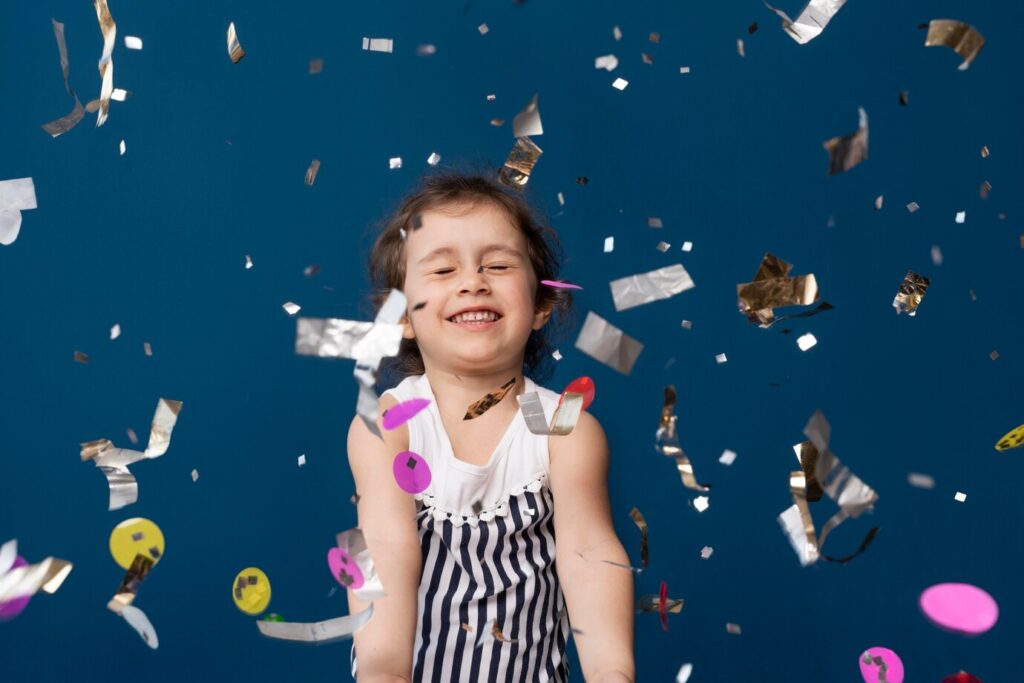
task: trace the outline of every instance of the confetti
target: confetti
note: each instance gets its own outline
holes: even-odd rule
[[[575,347],[592,358],[628,376],[635,362],[643,349],[643,344],[591,311],[589,311],[575,343]]]
[[[357,360],[367,360],[398,355],[403,329],[400,324],[356,321],[332,318],[317,318],[297,317],[295,349],[296,354],[326,358],[349,358]]]
[[[981,679],[974,675],[961,670],[960,672],[944,677],[941,683],[982,683]]]
[[[742,635],[742,630],[740,625],[733,623],[726,623],[726,629],[727,633],[734,635]]]
[[[635,505],[629,513],[631,518],[641,533],[641,571],[645,570],[648,566],[649,560],[648,531],[648,525],[643,515]]]
[[[114,596],[108,601],[107,608],[117,614],[121,614],[125,608],[132,604],[144,579],[155,564],[155,560],[143,553],[136,553],[128,568]]]
[[[859,124],[857,131],[847,135],[834,137],[824,142],[823,146],[830,156],[828,175],[834,175],[849,170],[868,159],[868,118],[864,108],[858,108]]]
[[[618,64],[618,59],[613,53],[595,58],[595,69],[605,69],[610,72],[617,68]]]
[[[253,267],[253,263],[252,259],[250,255],[245,255],[245,269],[250,269]]]
[[[748,35],[752,35],[757,32],[758,28],[759,28],[758,23],[755,21],[748,26]]]
[[[695,284],[681,263],[659,269],[614,280],[609,283],[616,311],[620,312],[634,307],[660,300],[666,299],[693,288]]]
[[[872,509],[879,495],[843,465],[829,449],[830,425],[822,413],[818,410],[803,429],[808,441],[795,445],[794,451],[802,469],[790,473],[790,488],[794,504],[778,516],[777,520],[797,555],[801,565],[806,567],[820,559],[845,564],[864,552],[870,545],[878,531],[878,527],[870,529],[856,551],[848,556],[836,558],[824,554],[821,549],[830,533],[848,518],[857,518],[864,512]],[[808,505],[819,500],[824,492],[841,507],[823,526],[821,534],[818,538]]]
[[[267,576],[261,569],[254,567],[247,567],[237,574],[233,583],[232,597],[237,608],[248,615],[255,616],[266,610],[269,605],[272,594],[271,585]]]
[[[37,204],[33,179],[29,177],[0,181],[0,244],[7,246],[13,243],[17,238],[20,232],[22,221],[21,211],[37,209]]]
[[[406,312],[408,301],[404,294],[399,289],[392,289],[384,303],[378,311],[374,321],[372,330],[367,330],[360,342],[352,345],[350,355],[359,355],[352,374],[359,386],[357,402],[357,413],[371,433],[381,439],[380,431],[377,426],[379,396],[376,392],[377,372],[383,357],[397,354],[397,350],[401,340],[402,327],[398,322]],[[297,325],[296,353],[302,353],[300,342],[303,338]],[[305,344],[319,352],[320,347],[319,343]],[[330,351],[343,350],[335,346]]]
[[[138,500],[138,483],[127,467],[143,459],[153,459],[161,456],[168,450],[172,432],[183,403],[179,401],[161,398],[158,402],[154,415],[148,444],[145,452],[116,448],[109,439],[101,439],[81,444],[80,456],[82,461],[92,460],[105,476],[110,490],[108,510],[117,510]]]
[[[244,57],[246,53],[239,43],[234,22],[230,22],[227,31],[227,49],[230,59],[234,64],[238,64]]]
[[[567,282],[551,280],[541,280],[540,283],[547,286],[561,289],[578,290],[583,290],[582,286]]]
[[[314,277],[319,273],[321,269],[320,265],[316,264],[310,264],[303,269],[303,273],[305,277]]]
[[[562,192],[558,192],[557,194],[557,198],[560,206],[564,206],[565,204],[565,200]]]
[[[693,466],[688,457],[680,446],[676,430],[677,417],[674,412],[676,400],[676,392],[674,386],[669,385],[664,388],[663,405],[659,425],[656,431],[655,449],[664,456],[674,459],[683,485],[687,488],[699,492],[706,492],[711,488],[710,484],[698,483],[695,474]],[[708,506],[704,498],[704,510]]]
[[[580,414],[584,408],[584,394],[573,392],[564,392],[549,424],[547,420],[543,404],[537,392],[529,392],[516,397],[520,407],[520,411],[527,426],[531,433],[541,435],[554,435],[558,436],[570,434],[578,422]]]
[[[901,106],[907,106],[909,103],[909,91],[901,91],[899,97],[899,102]]]
[[[957,211],[955,217],[955,224],[961,224],[965,223],[966,215],[966,211]]]
[[[402,451],[396,455],[393,461],[393,475],[400,488],[409,494],[417,494],[427,489],[432,479],[431,471],[427,462],[418,454],[412,451]]]
[[[119,324],[114,324],[110,330],[110,340],[115,340],[120,336],[121,332],[121,328]]]
[[[656,32],[651,32],[648,38],[650,42],[655,44],[660,43],[660,33]]]
[[[354,528],[336,534],[336,545],[340,552],[340,557],[354,564],[362,583],[358,585],[353,581],[349,587],[358,599],[365,602],[370,602],[386,596],[385,592],[362,531],[358,528]]]
[[[421,44],[417,46],[416,51],[417,56],[430,56],[435,54],[437,50],[436,46],[432,44]]]
[[[437,166],[441,160],[441,156],[436,152],[432,152],[427,160],[428,165],[433,166]]]
[[[0,547],[0,608],[21,598],[29,598],[41,590],[51,595],[58,590],[73,568],[73,564],[64,560],[52,557],[48,557],[36,564],[21,563],[17,562],[17,540],[10,540]]]
[[[115,46],[116,38],[116,25],[112,17],[106,0],[94,0],[94,4],[100,29],[104,40],[104,47],[98,64],[98,68],[101,79],[101,91],[99,99],[90,102],[86,107],[87,112],[98,111],[96,126],[102,126],[107,120],[109,108],[109,103],[113,89],[113,71],[112,52]]]
[[[781,18],[783,30],[799,44],[805,44],[817,37],[825,28],[830,21],[843,6],[847,0],[811,0],[800,13],[795,21],[782,11],[765,2],[766,6]]]
[[[714,549],[710,546],[704,546],[700,552],[701,558],[705,560],[710,559],[714,551]]]
[[[73,356],[75,361],[86,365],[89,361],[89,357],[86,353],[75,350]]]
[[[387,38],[374,38],[362,37],[362,49],[368,51],[374,51],[379,52],[392,53],[393,49],[393,39]]]
[[[649,65],[653,64],[653,58],[650,54],[646,53],[641,53],[641,57],[644,64],[648,64]]]
[[[487,24],[486,23],[482,23],[477,27],[478,31],[481,35],[485,35],[489,32],[489,28]]]
[[[737,457],[737,453],[729,449],[725,449],[719,458],[720,463],[726,466],[731,466],[735,461]]]
[[[320,166],[320,161],[317,159],[313,159],[310,164],[305,174],[305,184],[308,186],[312,186],[315,182]]]
[[[898,314],[906,312],[910,316],[915,316],[918,308],[930,284],[929,278],[920,275],[909,270],[900,285],[896,296],[893,301],[893,306]]]
[[[903,683],[904,677],[904,667],[902,661],[894,651],[883,647],[872,647],[865,651],[859,658],[860,673],[865,683]]]
[[[124,44],[127,49],[138,50],[143,50],[143,42],[141,38],[134,36],[124,36]]]
[[[941,249],[938,245],[933,245],[931,248],[931,259],[934,265],[939,266],[943,263],[943,255]]]
[[[499,403],[516,385],[516,378],[512,377],[497,389],[486,394],[468,407],[462,420],[469,420],[477,418]]]
[[[688,682],[693,670],[693,663],[684,663],[679,670],[676,677],[676,683],[688,683]]]
[[[132,605],[126,605],[121,607],[119,613],[125,620],[138,634],[147,645],[153,649],[157,649],[159,645],[159,640],[154,627],[144,612],[136,606]]]
[[[919,204],[915,201],[910,201],[906,206],[907,210],[911,213],[915,213],[920,208]]]
[[[1001,452],[1019,447],[1024,443],[1024,425],[1020,425],[1003,436],[996,444],[995,449]]]
[[[763,329],[777,321],[773,309],[777,307],[799,305],[810,305],[819,299],[819,293],[815,275],[811,274],[791,277],[792,265],[770,253],[766,253],[752,282],[737,284],[738,305],[740,313],[745,314],[751,323],[758,322]]]
[[[693,499],[693,507],[700,513],[704,512],[709,506],[709,498],[705,496],[699,496]]]
[[[745,46],[744,42],[742,38],[738,38],[736,41],[736,47],[737,53],[741,58],[745,58]]]
[[[965,583],[944,583],[931,586],[920,594],[919,606],[927,618],[936,626],[951,632],[969,636],[979,635],[991,629],[998,621],[999,609],[995,599],[981,588]]]
[[[122,156],[125,154],[126,150],[126,145],[125,140],[121,139],[119,146],[120,154]]]
[[[402,169],[402,157],[393,157],[389,159],[389,170]]]
[[[691,67],[687,66],[681,66],[679,70],[681,74],[689,74],[691,71]]]
[[[604,245],[603,249],[604,253],[611,253],[614,249],[614,236],[609,236],[604,239]]]
[[[724,352],[719,354],[716,354],[715,359],[717,364],[723,364],[727,362],[727,356]]]
[[[622,33],[620,28],[616,25],[617,26],[613,26],[613,37],[616,42],[620,41],[622,37]]]
[[[191,477],[193,482],[197,481],[199,477],[199,474],[197,469],[193,469],[191,472]]]
[[[667,252],[671,245],[668,242],[660,241],[656,247],[659,251],[663,253]]]
[[[130,428],[125,429],[126,434],[133,445],[137,445],[139,441],[137,436],[134,430]]]
[[[396,404],[384,412],[382,416],[382,425],[385,430],[393,430],[410,420],[416,415],[429,406],[431,400],[424,398],[414,398]]]
[[[911,486],[922,489],[929,490],[934,489],[935,485],[935,481],[932,476],[922,473],[910,472],[908,475],[908,482]]]
[[[557,361],[561,360],[563,356],[562,355],[559,350],[556,349],[556,350],[551,353],[552,357]]]
[[[499,181],[511,188],[519,190],[523,189],[528,182],[533,169],[542,153],[541,149],[527,137],[516,138],[516,142],[499,172]]]
[[[309,62],[308,71],[309,75],[316,75],[322,73],[323,67],[323,58],[311,58]]]
[[[973,27],[961,21],[944,19],[934,19],[929,22],[925,45],[926,47],[937,46],[945,46],[955,51],[965,61],[957,68],[962,71],[966,70],[974,60],[985,43],[984,37]]]
[[[693,241],[684,241],[680,249],[685,252],[691,252],[693,248]]]
[[[283,304],[282,307],[289,316],[293,316],[301,310],[301,306],[293,302],[289,301]]]
[[[538,106],[539,93],[533,95],[531,101],[513,118],[513,134],[515,138],[529,137],[543,134],[543,129]]]
[[[137,562],[137,556],[141,554],[153,565],[159,562],[165,551],[165,540],[162,532],[158,525],[148,519],[139,517],[128,519],[116,525],[111,532],[108,543],[111,555],[117,565],[123,569],[128,570]]]
[[[60,118],[42,125],[43,130],[55,138],[68,131],[80,122],[84,115],[85,111],[77,95],[70,85],[69,80],[69,64],[66,43],[64,35],[64,24],[55,20],[51,19],[59,53],[63,79],[66,91],[74,100],[74,105],[72,111]]]
[[[649,228],[658,229],[663,228],[663,220],[659,217],[649,217],[647,221]]]
[[[980,154],[982,158],[986,158],[989,156],[990,152],[988,147],[986,146],[982,146],[980,150]]]
[[[884,199],[883,195],[879,195],[874,201],[874,208],[877,212],[883,208]]]
[[[667,584],[663,579],[660,583],[659,595],[642,595],[638,598],[636,603],[638,612],[657,612],[660,618],[662,630],[667,632],[668,628],[667,613],[681,613],[684,605],[684,600],[680,598],[669,598],[667,594]]]
[[[616,78],[612,85],[615,88],[621,91],[625,89],[628,85],[628,80],[621,78]]]
[[[989,196],[992,189],[992,186],[990,182],[986,180],[987,181],[983,181],[979,187],[979,195],[981,199],[986,200]]]
[[[681,322],[681,327],[688,330],[692,329],[692,325],[693,325],[692,321],[683,319]]]
[[[806,333],[797,339],[797,344],[801,351],[806,351],[817,344],[817,340],[814,335],[810,333]]]
[[[297,459],[297,464],[300,468],[306,464],[306,458],[305,454],[300,454]]]

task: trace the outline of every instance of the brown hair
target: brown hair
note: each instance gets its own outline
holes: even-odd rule
[[[443,170],[425,176],[402,200],[391,216],[383,222],[372,249],[369,261],[369,272],[372,288],[371,300],[375,311],[379,309],[392,288],[404,288],[405,270],[404,238],[407,233],[418,227],[419,214],[427,210],[461,205],[471,207],[483,202],[489,202],[501,209],[526,238],[528,256],[538,283],[535,301],[536,308],[553,311],[545,327],[531,332],[526,345],[523,372],[538,382],[544,382],[552,372],[552,334],[562,329],[570,320],[572,298],[570,290],[539,285],[541,279],[556,279],[561,261],[561,249],[557,234],[553,229],[545,225],[522,195],[501,185],[497,180],[478,172]],[[397,357],[385,359],[381,367],[385,374],[398,373],[401,377],[424,373],[423,359],[415,340],[403,339]]]

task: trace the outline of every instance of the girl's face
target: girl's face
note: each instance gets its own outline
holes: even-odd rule
[[[535,310],[536,277],[528,256],[526,238],[497,205],[483,201],[469,208],[458,206],[429,210],[420,215],[420,227],[407,232],[405,247],[406,273],[404,288],[410,310],[404,336],[416,340],[426,366],[458,373],[498,371],[520,368],[529,334],[546,323],[551,312]],[[427,304],[417,311],[416,306],[423,302]]]

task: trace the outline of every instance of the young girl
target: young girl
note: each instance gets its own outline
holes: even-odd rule
[[[565,681],[569,675],[565,651],[571,621],[584,679],[604,683],[634,681],[632,572],[601,560],[627,565],[629,560],[613,529],[607,493],[608,448],[602,428],[586,411],[570,435],[547,437],[528,431],[515,396],[538,391],[549,421],[561,397],[523,374],[541,370],[551,351],[544,338],[547,321],[570,308],[566,291],[539,284],[557,276],[558,260],[546,237],[554,232],[540,226],[522,197],[486,177],[448,173],[428,177],[404,201],[376,240],[369,264],[378,306],[391,288],[402,289],[408,300],[402,347],[395,363],[404,380],[380,398],[379,413],[410,398],[428,398],[431,404],[402,426],[376,437],[357,416],[348,430],[348,455],[358,494],[358,520],[387,595],[375,602],[373,618],[355,635],[351,660],[353,676],[360,681]],[[432,480],[424,492],[410,496],[396,484],[392,464],[396,454],[407,449],[419,454],[429,466]],[[501,400],[474,419],[466,420],[467,407],[511,382],[513,386]],[[348,591],[350,614],[369,607]]]

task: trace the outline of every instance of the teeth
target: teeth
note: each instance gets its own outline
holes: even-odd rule
[[[457,315],[452,318],[452,321],[456,323],[469,322],[474,322],[493,321],[497,319],[497,314],[491,311],[475,311]]]

